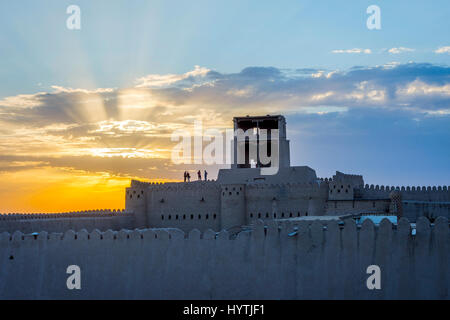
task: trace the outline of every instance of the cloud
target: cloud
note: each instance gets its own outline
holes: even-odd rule
[[[367,49],[353,48],[354,49],[340,50],[333,50],[332,53],[339,54],[345,53],[354,54],[360,54],[362,53],[367,54],[371,54],[372,52],[372,50],[371,49]]]
[[[450,98],[450,84],[440,85],[433,85],[425,83],[419,80],[415,80],[414,82],[408,83],[405,87],[397,89],[397,93],[401,96],[439,96],[446,97]]]
[[[151,74],[141,78],[137,79],[136,84],[137,87],[156,88],[166,87],[182,81],[189,83],[194,83],[198,79],[205,78],[211,70],[199,66],[195,66],[194,70],[188,72],[180,75],[178,74],[168,74],[164,75],[156,74]]]
[[[77,89],[62,87],[63,86],[52,85],[51,88],[54,89],[53,93],[82,93],[86,94],[103,93],[109,93],[114,91],[114,89],[110,88],[98,88],[94,90],[90,90],[77,88]]]
[[[39,92],[41,93],[31,94],[19,94],[21,95],[7,97],[1,100],[0,101],[0,106],[5,107],[27,108],[29,108],[41,105],[41,101],[37,98],[41,95],[45,95],[47,93],[43,92]]]
[[[395,113],[401,111],[403,116],[420,120],[429,117],[448,117],[450,101],[450,68],[445,66],[412,63],[406,64],[393,63],[372,67],[359,66],[347,70],[307,69],[281,69],[273,67],[248,67],[237,73],[223,73],[197,66],[192,71],[178,75],[150,75],[142,78],[129,88],[102,88],[91,90],[67,88],[54,85],[53,91],[7,97],[0,101],[0,153],[3,157],[0,171],[15,171],[27,168],[61,167],[94,172],[106,171],[116,175],[151,177],[161,176],[176,177],[180,168],[170,163],[170,152],[174,144],[170,139],[171,133],[177,129],[192,130],[193,120],[203,120],[204,126],[222,129],[231,127],[232,116],[281,113],[288,116],[303,115],[361,114],[376,110]]]
[[[52,92],[40,92],[33,95],[20,95],[6,98],[0,101],[0,121],[6,126],[22,126],[55,132],[52,127],[61,126],[62,130],[74,132],[77,128],[114,128],[114,134],[118,134],[117,129],[126,128],[149,134],[150,129],[154,132],[182,127],[190,123],[192,116],[212,120],[210,116],[216,113],[215,122],[224,124],[230,115],[240,111],[260,108],[262,113],[266,109],[283,112],[301,112],[301,108],[326,104],[353,108],[370,107],[403,108],[405,96],[411,96],[410,92],[427,92],[427,105],[415,100],[408,101],[411,107],[435,109],[438,102],[447,103],[446,89],[449,82],[450,68],[436,65],[411,63],[407,64],[392,63],[373,67],[355,67],[348,70],[303,69],[289,70],[270,67],[248,67],[237,73],[221,73],[197,66],[193,71],[180,75],[171,75],[171,80],[162,87],[155,88],[153,84],[147,82],[148,88],[141,82],[129,88],[88,90],[64,88],[53,86],[56,90]],[[98,130],[90,130],[89,134],[105,134]],[[196,81],[185,81],[193,77]]]
[[[434,53],[441,54],[447,53],[450,54],[450,46],[445,46],[441,47],[434,51],[436,52]]]
[[[392,48],[388,50],[389,53],[394,54],[400,54],[406,52],[414,52],[415,50],[415,49],[403,47],[399,47],[397,48]]]
[[[316,114],[318,113],[292,115],[288,117],[289,128],[296,128],[288,132],[291,143],[291,163],[300,163],[308,165],[317,170],[318,176],[329,177],[337,170],[345,172],[363,174],[366,183],[385,185],[445,185],[450,177],[450,170],[448,166],[450,159],[450,151],[443,147],[450,139],[449,121],[450,115],[434,116],[412,116],[409,110],[371,109],[360,108],[341,113]],[[401,164],[400,167],[392,164]]]
[[[69,190],[72,181],[83,181],[91,191],[96,188],[89,183],[98,183],[107,190],[107,181],[116,179],[120,185],[115,194],[123,200],[122,193],[127,178],[179,180],[184,170],[207,169],[212,178],[216,175],[218,167],[174,165],[169,157],[175,142],[171,142],[171,134],[176,130],[192,131],[194,120],[202,120],[205,128],[223,129],[232,127],[232,117],[241,115],[282,114],[287,116],[293,153],[293,162],[327,170],[358,171],[358,164],[370,162],[372,169],[361,173],[374,180],[379,179],[383,172],[370,176],[378,165],[390,166],[392,161],[401,162],[404,155],[415,158],[428,154],[439,155],[432,165],[441,171],[434,179],[438,181],[448,179],[448,148],[441,148],[448,140],[448,123],[450,119],[450,67],[424,63],[391,63],[372,67],[358,66],[345,70],[305,68],[283,69],[272,67],[248,67],[239,72],[223,73],[198,66],[184,74],[148,75],[123,88],[100,88],[91,90],[53,86],[51,91],[17,95],[0,99],[0,177],[3,181],[33,176],[46,191],[46,196],[53,197],[63,188]],[[429,172],[417,163],[407,172]],[[26,198],[20,198],[9,207],[20,207],[20,203],[28,203]],[[27,180],[19,188],[24,195],[28,193]],[[0,197],[9,198],[9,188],[5,188]],[[392,179],[399,171],[391,172],[385,179]],[[51,178],[59,185],[49,188]],[[400,147],[391,142],[402,140]],[[332,166],[328,156],[331,152],[333,156]]]

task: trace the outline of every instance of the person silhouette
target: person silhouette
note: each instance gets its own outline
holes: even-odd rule
[[[187,173],[187,179],[189,183],[190,181],[190,175],[188,171]]]
[[[198,180],[201,181],[202,180],[201,176],[201,172],[199,169],[197,173],[198,175]]]
[[[204,180],[207,181],[207,176],[208,174],[206,170],[204,170]]]
[[[184,175],[184,182],[186,182],[187,178],[187,173],[185,170]]]

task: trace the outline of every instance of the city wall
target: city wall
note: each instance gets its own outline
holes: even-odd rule
[[[248,185],[246,189],[246,201],[247,205],[246,210],[249,222],[257,218],[262,219],[284,218],[306,216],[321,216],[325,214],[326,202],[328,189],[326,184],[320,184],[315,183],[292,183],[264,184],[256,183]]]
[[[367,185],[354,188],[354,201],[348,201],[336,202],[332,200],[328,201],[327,214],[350,212],[355,211],[360,211],[363,207],[363,211],[369,213],[372,211],[377,212],[384,212],[389,206],[389,199],[392,191],[397,190],[401,193],[403,208],[403,216],[414,222],[420,217],[424,216],[430,219],[434,219],[440,216],[450,218],[450,187],[446,186],[427,186],[429,187],[421,186],[414,187],[406,186],[391,186]],[[323,181],[331,183],[332,179],[326,179]]]
[[[25,235],[20,232],[0,234],[0,299],[45,299],[215,299],[449,299],[450,274],[449,263],[449,226],[447,218],[438,218],[433,225],[425,218],[418,219],[415,234],[411,233],[411,224],[403,217],[396,226],[385,220],[377,227],[368,219],[359,227],[351,220],[347,220],[342,228],[335,221],[324,225],[318,221],[295,226],[289,222],[278,225],[273,221],[258,221],[251,232],[243,232],[231,239],[226,231],[219,232],[193,230],[187,234],[177,229],[156,229],[109,231],[50,233],[43,232],[38,235]],[[376,264],[381,267],[381,290],[368,290],[366,286],[366,267]],[[68,290],[66,286],[68,265],[78,265],[81,269],[81,290]]]
[[[186,232],[196,228],[202,231],[209,229],[220,230],[221,222],[220,217],[221,211],[220,184],[214,181],[205,182],[201,182],[165,184],[159,185],[151,185],[147,191],[147,204],[146,209],[148,225],[154,228],[176,227]]]
[[[135,228],[135,218],[133,213],[120,210],[95,210],[93,211],[72,212],[52,214],[6,214],[0,215],[0,232],[13,232],[17,230],[26,233],[40,232],[44,230],[48,232],[63,232],[67,230],[80,230],[85,229],[90,232],[96,229],[103,231],[110,229],[117,230]]]
[[[403,216],[406,217],[412,221],[416,221],[417,218],[423,216],[429,219],[434,219],[440,216],[450,218],[450,202],[435,202],[417,201],[413,201],[407,200],[402,202],[403,212]]]
[[[388,199],[391,191],[397,190],[401,191],[402,196],[403,200],[429,201],[430,202],[450,202],[450,187],[444,186],[433,187],[429,186],[428,187],[422,186],[413,187],[407,186],[408,187],[403,186],[399,187],[389,186],[370,185],[370,186],[366,184],[365,186],[355,190],[355,198],[372,199]]]

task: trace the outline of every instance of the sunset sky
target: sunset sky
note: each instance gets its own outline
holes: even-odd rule
[[[179,181],[186,169],[195,170],[206,166],[177,166],[169,159],[174,143],[169,140],[172,132],[178,129],[191,130],[195,120],[201,120],[206,128],[232,128],[232,116],[278,114],[286,115],[291,149],[291,165],[307,165],[315,169],[318,177],[330,177],[337,171],[363,175],[366,183],[397,186],[450,185],[450,19],[450,3],[446,0],[422,1],[360,1],[206,1],[82,0],[72,1],[23,0],[0,2],[0,213],[21,212],[53,212],[124,207],[124,190],[133,178],[151,181]],[[375,3],[381,7],[382,30],[368,30],[366,7]],[[81,30],[68,30],[66,8],[73,3],[81,8]],[[211,179],[216,177],[218,168],[208,167]]]

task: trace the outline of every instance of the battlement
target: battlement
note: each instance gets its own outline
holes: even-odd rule
[[[210,189],[220,190],[220,184],[216,181],[193,181],[195,182],[183,183],[185,182],[175,183],[167,183],[160,185],[151,185],[149,188],[150,191],[174,191],[197,190],[212,190]]]
[[[195,181],[187,183],[183,182],[176,182],[156,183],[152,183],[140,182],[136,180],[132,180],[131,186],[128,190],[137,188],[140,189],[146,189],[152,191],[172,191],[195,190],[208,190],[214,188],[220,189],[220,184],[216,180],[200,181]]]
[[[391,191],[397,190],[402,191],[408,191],[429,192],[435,192],[446,191],[444,192],[450,191],[450,186],[405,186],[400,186],[402,187],[396,186],[386,186],[373,185],[364,184],[366,185],[362,188],[365,190],[370,190]]]
[[[445,202],[450,201],[450,186],[388,186],[370,185],[366,184],[365,186],[361,187],[355,191],[355,198],[366,198],[370,199],[377,198],[389,198],[390,193],[396,190],[401,192],[403,200],[430,201],[440,201]]]
[[[289,188],[296,188],[303,189],[301,188],[316,189],[320,189],[321,187],[319,183],[313,182],[305,182],[293,183],[287,182],[289,183],[275,183],[277,184],[271,183],[250,183],[246,185],[248,189],[268,189]]]
[[[131,187],[134,188],[143,188],[147,187],[151,185],[158,184],[163,184],[163,183],[145,182],[137,180],[131,180]]]
[[[292,224],[258,220],[251,228],[234,236],[223,230],[219,232],[192,230],[186,233],[174,228],[111,231],[87,230],[30,234],[20,232],[0,233],[0,255],[2,284],[0,290],[0,299],[34,299],[38,298],[57,299],[187,299],[313,299],[448,299],[449,278],[448,271],[449,226],[447,218],[438,218],[433,225],[426,218],[419,218],[413,234],[410,222],[403,217],[396,226],[384,219],[378,226],[366,219],[360,227],[352,220],[345,220],[343,227],[335,221]],[[63,271],[71,264],[77,264],[84,272],[83,283],[84,289],[74,292],[66,289],[67,274]],[[361,290],[367,278],[366,270],[369,265],[380,265],[383,281],[382,290]],[[39,277],[34,276],[37,269],[42,271]]]
[[[60,213],[16,213],[0,214],[0,220],[4,221],[7,220],[22,220],[45,219],[52,219],[75,218],[98,217],[106,217],[132,215],[132,212],[125,211],[124,209],[97,209],[99,210],[79,211]]]
[[[72,229],[80,230],[85,229],[92,230],[96,228],[104,230],[111,228],[119,229],[126,227],[133,227],[135,223],[135,215],[133,211],[104,209],[102,210],[96,210],[72,212],[47,214],[4,214],[0,215],[0,232],[5,231],[12,231],[19,230],[23,232],[39,232],[43,230],[48,231],[60,232]]]
[[[389,219],[383,219],[379,225],[374,224],[370,219],[365,219],[362,225],[357,225],[353,219],[344,220],[339,223],[335,220],[277,220],[256,220],[253,226],[237,234],[237,237],[251,236],[257,239],[261,239],[272,236],[275,231],[278,236],[294,237],[300,234],[304,234],[313,238],[323,238],[318,234],[332,230],[345,230],[349,228],[360,233],[371,232],[381,229],[395,232],[406,233],[412,236],[420,235],[424,232],[428,233],[435,229],[446,228],[450,227],[448,219],[444,217],[438,217],[434,224],[424,217],[420,217],[416,224],[416,232],[412,232],[411,224],[407,218],[401,218],[397,224],[391,223]],[[85,229],[79,231],[69,230],[62,232],[48,232],[44,231],[37,233],[29,234],[18,231],[12,233],[6,232],[0,233],[0,242],[34,240],[109,240],[164,239],[168,240],[173,239],[210,240],[214,239],[231,240],[235,239],[226,230],[216,231],[209,229],[202,232],[197,229],[185,232],[177,228],[147,228],[143,229],[123,229],[116,231],[110,229],[103,231],[95,229],[91,232]]]

